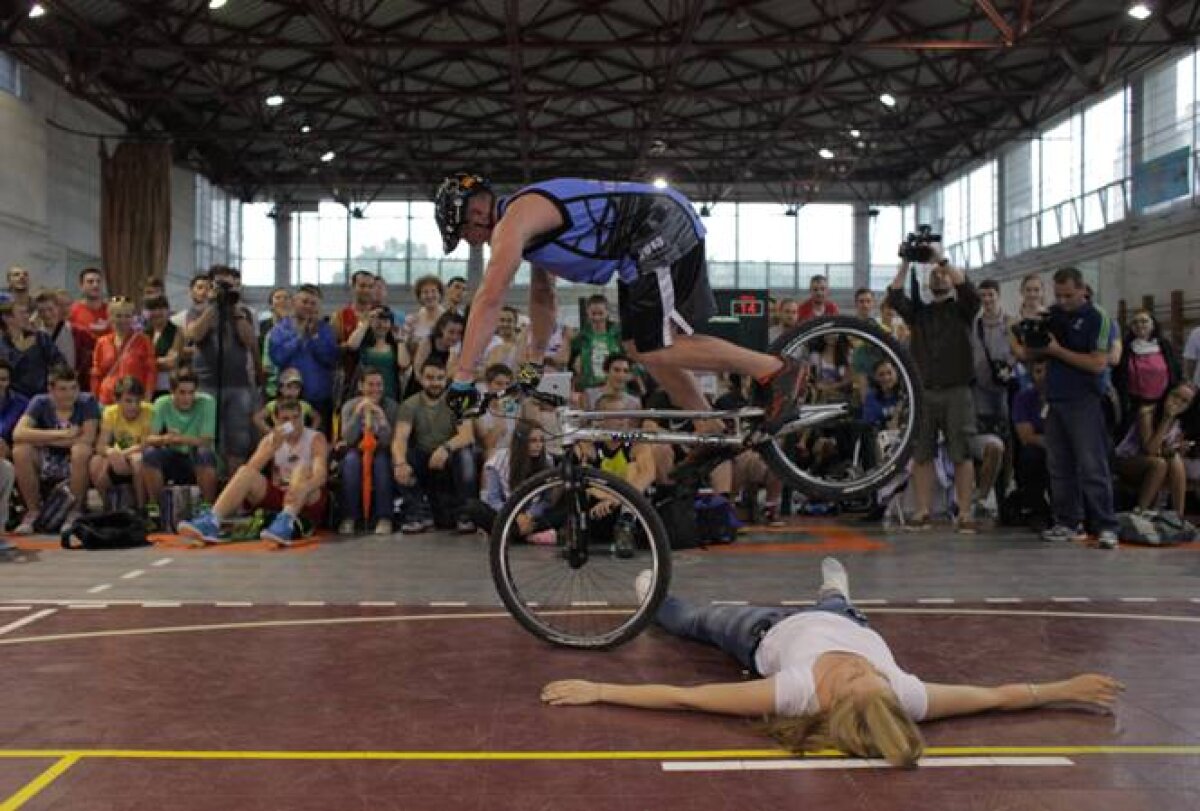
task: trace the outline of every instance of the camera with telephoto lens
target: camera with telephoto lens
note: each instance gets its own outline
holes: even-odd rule
[[[1028,349],[1045,349],[1050,343],[1052,333],[1051,326],[1051,317],[1049,313],[1045,313],[1037,317],[1022,319],[1012,328],[1019,343]]]
[[[941,242],[942,235],[933,233],[930,225],[919,225],[916,232],[908,234],[899,251],[900,258],[910,262],[927,263],[932,260],[934,253],[932,244]]]
[[[240,291],[235,287],[233,283],[225,279],[220,279],[213,282],[216,293],[215,301],[222,307],[236,305],[240,300]]]

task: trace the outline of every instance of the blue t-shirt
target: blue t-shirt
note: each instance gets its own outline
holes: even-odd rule
[[[58,418],[53,400],[49,394],[39,394],[31,399],[24,415],[29,417],[37,430],[56,430],[70,427],[72,425],[82,426],[88,420],[99,420],[101,415],[98,403],[94,396],[88,393],[80,393],[76,399],[69,422],[61,422]]]
[[[1012,421],[1014,426],[1023,423],[1031,424],[1035,433],[1039,435],[1044,434],[1044,422],[1042,414],[1042,402],[1038,391],[1034,388],[1030,388],[1018,392],[1014,398],[1012,409]]]
[[[1077,353],[1088,354],[1109,349],[1112,328],[1108,315],[1101,309],[1088,303],[1071,313],[1054,306],[1049,310],[1056,325],[1054,332],[1059,343],[1065,348]],[[1050,402],[1079,400],[1088,397],[1101,397],[1105,390],[1105,372],[1093,373],[1050,357],[1048,364],[1046,387],[1046,400]]]
[[[11,444],[13,440],[13,434],[17,423],[28,407],[29,400],[25,396],[10,390],[0,405],[0,438]]]
[[[900,399],[898,393],[882,394],[873,386],[868,388],[863,401],[862,414],[863,421],[875,427],[885,427],[899,405]]]

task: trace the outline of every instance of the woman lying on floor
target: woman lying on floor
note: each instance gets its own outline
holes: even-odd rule
[[[541,699],[552,705],[612,704],[652,709],[685,709],[749,717],[774,716],[766,730],[788,749],[797,753],[831,746],[857,757],[882,757],[895,766],[915,767],[925,745],[916,723],[989,711],[1030,709],[1060,702],[1084,703],[1110,710],[1125,685],[1106,675],[1084,674],[1059,682],[1011,684],[993,687],[925,683],[898,667],[883,637],[867,627],[866,617],[850,602],[847,574],[839,561],[827,557],[822,564],[823,581],[815,607],[803,609],[735,606],[691,606],[670,595],[659,610],[655,621],[673,635],[710,644],[732,655],[746,669],[765,676],[752,681],[684,687],[661,685],[626,685],[569,680],[551,682],[542,689]],[[648,586],[648,572],[639,577],[639,590]]]

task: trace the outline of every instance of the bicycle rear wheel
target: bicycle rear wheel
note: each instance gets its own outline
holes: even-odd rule
[[[848,316],[830,316],[812,320],[777,340],[770,350],[811,365],[806,399],[798,404],[802,419],[757,449],[776,474],[810,497],[832,500],[854,499],[872,494],[902,472],[912,452],[922,406],[922,385],[907,349],[872,322]],[[813,405],[832,405],[816,403],[819,372],[815,359],[829,346],[843,346],[832,353],[840,358],[844,350],[847,375],[856,367],[873,378],[880,362],[890,363],[895,371],[894,403],[890,406],[894,427],[882,430],[865,422],[848,392],[843,408],[831,408],[823,419],[793,431],[804,419],[806,405],[811,418]]]
[[[570,482],[561,469],[549,470],[532,478],[515,491],[497,517],[490,540],[490,563],[494,583],[506,608],[527,631],[551,643],[572,648],[603,649],[618,646],[640,633],[651,620],[668,591],[671,563],[667,531],[656,511],[644,496],[615,475],[585,467],[574,471]],[[521,532],[518,517],[533,513],[553,525],[553,538],[545,531],[528,537]],[[610,500],[616,504],[612,519],[594,520],[587,510],[599,500]],[[643,569],[652,573],[645,593],[639,596],[634,582]]]

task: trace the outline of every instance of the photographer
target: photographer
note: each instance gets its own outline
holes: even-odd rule
[[[1108,440],[1102,406],[1109,349],[1110,324],[1106,315],[1088,300],[1082,275],[1077,269],[1067,266],[1053,275],[1056,302],[1044,319],[1023,319],[1014,329],[1019,342],[1016,348],[1017,358],[1025,362],[1044,357],[1047,361],[1045,441],[1051,484],[1054,525],[1041,536],[1047,541],[1080,539],[1084,519],[1097,532],[1101,549],[1116,549],[1118,525],[1113,510]]]
[[[945,437],[948,452],[955,467],[954,484],[959,514],[957,530],[964,534],[973,534],[978,530],[971,514],[971,500],[976,481],[970,446],[977,430],[975,412],[970,386],[975,373],[969,331],[981,303],[972,284],[943,257],[938,237],[925,225],[900,245],[900,267],[889,287],[887,301],[911,328],[911,351],[924,387],[925,409],[919,416],[914,453],[914,476],[917,511],[909,525],[916,530],[929,528],[935,473],[932,463],[937,451],[939,430]],[[905,294],[904,285],[914,262],[933,264],[928,281],[932,302],[922,302],[913,272],[911,296]]]
[[[1010,400],[1017,387],[1015,369],[1017,362],[1009,341],[1012,320],[1001,308],[999,284],[994,280],[988,279],[981,282],[978,288],[982,309],[972,325],[972,341],[975,369],[973,392],[979,434],[974,443],[974,456],[980,463],[974,504],[981,506],[993,489],[1005,462],[1006,446],[1011,444],[1011,432],[1009,426]]]
[[[211,395],[217,401],[217,420],[219,425],[218,450],[227,460],[228,470],[236,470],[253,450],[255,438],[251,419],[256,407],[257,382],[260,370],[254,313],[240,301],[241,274],[233,268],[217,265],[211,269],[206,302],[188,310],[184,337],[194,348],[192,366],[201,392]]]

